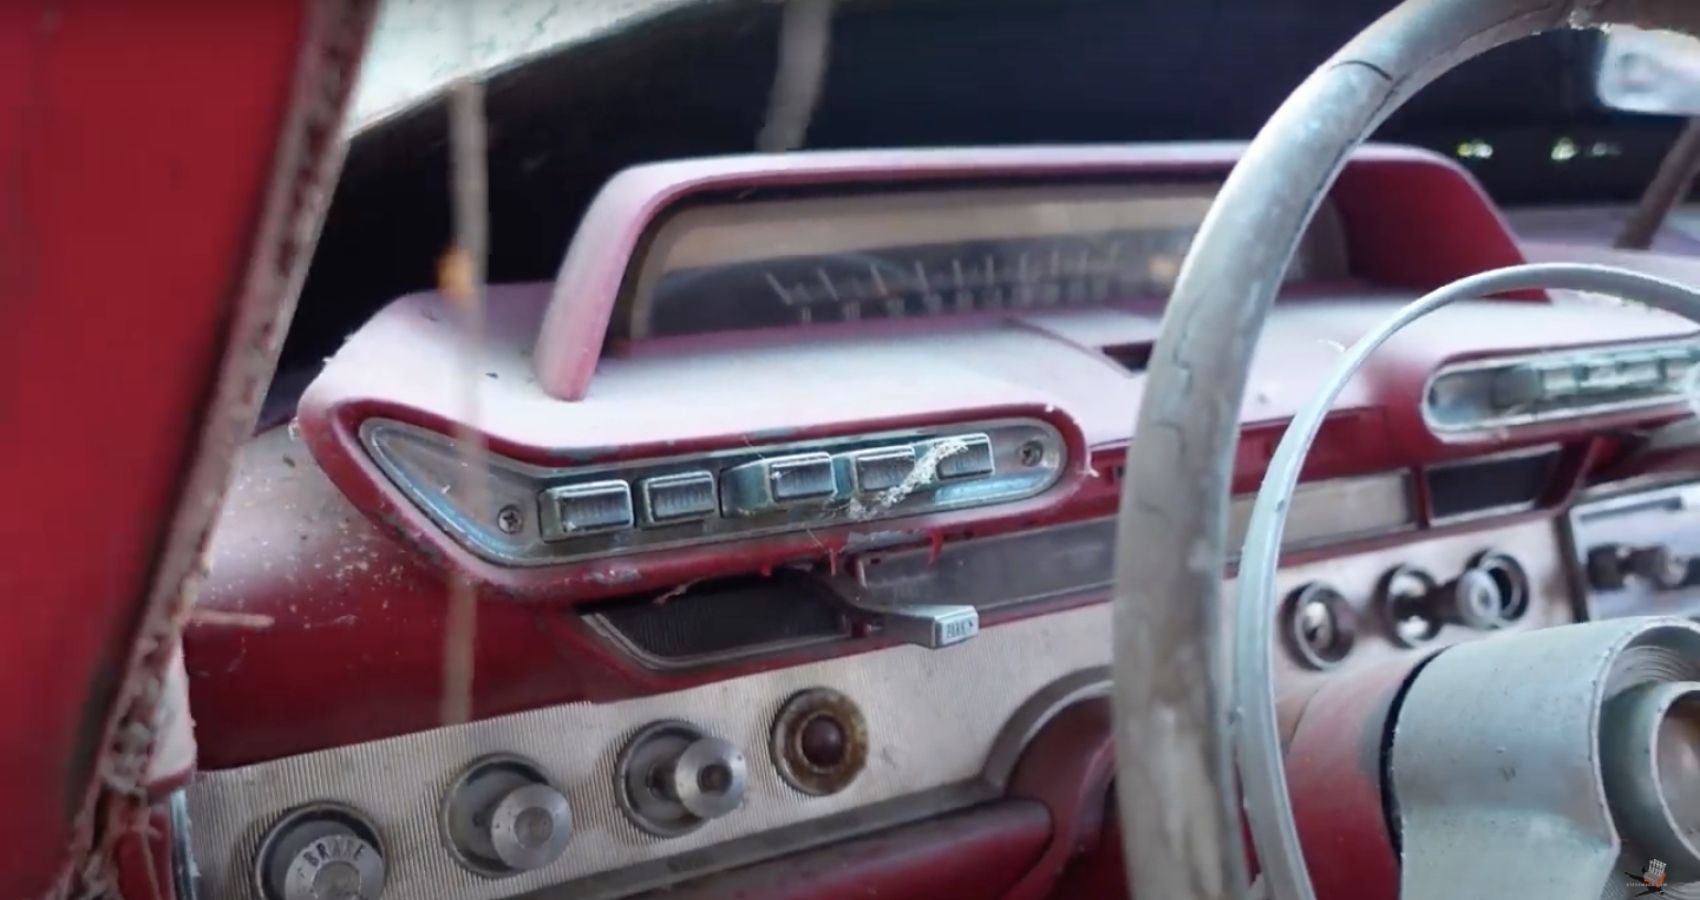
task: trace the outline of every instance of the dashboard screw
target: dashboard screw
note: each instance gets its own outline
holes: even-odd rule
[[[1030,467],[1038,466],[1043,461],[1045,450],[1043,444],[1037,441],[1030,441],[1021,445],[1018,450],[1018,460],[1023,466]]]
[[[496,524],[501,531],[510,535],[520,533],[524,523],[523,517],[517,506],[509,505],[500,509],[496,516]]]

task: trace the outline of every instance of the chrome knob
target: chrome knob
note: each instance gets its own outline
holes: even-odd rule
[[[504,755],[483,758],[473,763],[450,787],[445,798],[442,817],[446,842],[460,865],[486,877],[502,877],[543,868],[561,857],[571,839],[573,824],[569,802],[536,765],[522,758]]]
[[[570,809],[566,797],[548,784],[530,784],[511,791],[498,802],[490,814],[489,825],[490,841],[496,855],[510,868],[517,871],[533,870],[552,862],[560,856],[571,837],[572,825]]]
[[[1502,617],[1503,599],[1498,585],[1490,573],[1482,569],[1474,568],[1465,571],[1445,588],[1435,611],[1441,620],[1479,630],[1492,630],[1503,625]]]
[[[672,767],[672,793],[688,812],[702,820],[718,818],[735,810],[743,803],[747,776],[745,759],[736,746],[722,738],[704,737],[688,745]]]
[[[271,828],[261,842],[255,869],[260,894],[269,900],[377,900],[382,896],[388,869],[375,831],[359,814],[345,807],[326,805],[293,812]]]
[[[1672,590],[1684,586],[1689,577],[1690,560],[1663,545],[1653,545],[1631,550],[1624,557],[1625,566],[1629,572],[1640,577],[1658,590]]]
[[[385,863],[374,847],[357,837],[350,835],[340,835],[322,839],[298,853],[287,869],[283,893],[285,900],[369,900],[381,894],[386,874]]]
[[[710,820],[727,815],[742,805],[746,792],[747,768],[743,753],[730,741],[708,735],[688,722],[669,720],[650,724],[631,738],[618,759],[616,793],[622,809],[635,826],[652,835],[670,837],[689,833]]]
[[[1481,630],[1494,630],[1507,627],[1520,620],[1527,611],[1530,599],[1530,582],[1525,570],[1515,558],[1503,553],[1488,551],[1475,556],[1460,576],[1433,593],[1429,608],[1437,621]]]
[[[1591,549],[1586,557],[1590,585],[1597,590],[1608,591],[1623,590],[1631,576],[1641,579],[1656,590],[1675,590],[1686,586],[1690,579],[1691,560],[1663,545],[1628,547],[1617,544],[1606,544]]]

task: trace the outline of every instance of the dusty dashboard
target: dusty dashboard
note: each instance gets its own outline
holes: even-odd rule
[[[198,861],[215,895],[275,898],[326,861],[301,859],[318,841],[386,896],[619,896],[1004,797],[1019,758],[1052,716],[1103,689],[1119,482],[1165,297],[1238,147],[1176,146],[799,154],[656,163],[617,176],[587,213],[555,283],[492,286],[483,345],[469,348],[454,307],[433,293],[399,298],[349,338],[302,399],[297,428],[265,433],[246,450],[236,497],[221,523],[204,608],[268,620],[263,630],[191,629],[187,655],[206,771],[190,794]],[[1343,394],[1294,503],[1282,625],[1292,682],[1509,628],[1543,627],[1573,617],[1573,562],[1561,551],[1559,517],[1616,445],[1609,432],[1683,416],[1669,376],[1691,367],[1692,328],[1647,312],[1534,296],[1472,303],[1401,338]],[[1491,204],[1456,166],[1420,152],[1371,146],[1352,158],[1290,267],[1243,405],[1234,529],[1277,438],[1343,346],[1425,287],[1522,258]],[[473,722],[444,729],[438,720],[449,577],[479,592]],[[1595,394],[1547,374],[1586,363]],[[837,730],[825,757],[806,748],[824,720]],[[1634,544],[1613,557],[1632,573],[1650,564]],[[1489,591],[1492,620],[1467,618]],[[514,843],[522,813],[534,838]]]

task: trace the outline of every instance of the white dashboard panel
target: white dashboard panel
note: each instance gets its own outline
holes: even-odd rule
[[[816,825],[815,842],[879,826],[871,810],[923,795],[955,796],[918,816],[991,796],[1020,747],[1050,712],[1101,689],[1111,657],[1109,604],[1096,604],[988,628],[972,641],[937,651],[905,646],[738,678],[675,693],[605,704],[577,703],[201,775],[188,791],[194,859],[202,875],[201,897],[256,898],[251,862],[265,830],[291,808],[318,802],[344,803],[369,817],[384,845],[390,875],[385,898],[506,898],[561,885],[559,896],[618,896],[785,851],[776,834]],[[540,869],[498,880],[461,868],[445,848],[438,820],[443,794],[468,763],[491,753],[517,754],[533,761],[570,799],[575,831],[563,857]],[[1381,574],[1397,564],[1420,565],[1444,581],[1484,549],[1514,554],[1527,570],[1533,594],[1529,612],[1515,629],[1546,627],[1571,621],[1570,587],[1553,520],[1540,519],[1293,566],[1280,573],[1281,594],[1322,579],[1363,610],[1360,640],[1340,671],[1411,652],[1390,642],[1370,607]],[[658,839],[626,820],[616,800],[615,761],[628,738],[648,723],[680,718],[739,745],[749,763],[748,790],[743,807],[684,836]],[[780,705],[799,690],[826,686],[852,697],[866,717],[870,748],[866,769],[840,794],[811,798],[785,785],[768,754],[770,728]],[[1334,673],[1310,672],[1278,655],[1282,692]],[[1449,625],[1432,647],[1484,635]]]

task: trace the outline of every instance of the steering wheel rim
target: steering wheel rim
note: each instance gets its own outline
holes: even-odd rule
[[[1263,128],[1221,190],[1182,268],[1155,346],[1128,464],[1119,518],[1113,615],[1115,719],[1118,797],[1129,886],[1133,896],[1213,899],[1243,896],[1247,882],[1233,762],[1229,663],[1221,580],[1227,556],[1226,519],[1240,411],[1256,341],[1302,234],[1350,153],[1410,96],[1443,73],[1491,48],[1548,30],[1626,24],[1700,34],[1700,4],[1685,0],[1408,0],[1373,24],[1302,83]]]

